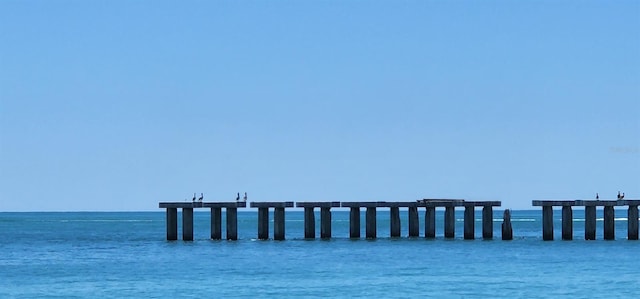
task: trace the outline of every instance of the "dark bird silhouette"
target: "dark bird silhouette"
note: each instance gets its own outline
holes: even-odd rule
[[[240,196],[239,191],[237,194],[236,201],[239,201],[240,200]]]
[[[198,199],[198,201],[203,201],[203,193],[201,193],[201,195]]]
[[[197,200],[196,199],[196,193],[195,192],[193,197],[192,200],[193,201]]]
[[[621,199],[621,195],[620,191],[618,191],[617,198],[618,200]]]
[[[620,200],[624,199],[625,194],[623,193],[625,192],[623,192],[620,198]]]
[[[246,203],[247,199],[247,192],[245,192],[244,195],[243,199]]]
[[[599,197],[599,195],[597,192],[596,194],[596,198],[598,201]]]

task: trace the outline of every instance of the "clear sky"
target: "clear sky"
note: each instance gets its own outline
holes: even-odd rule
[[[249,192],[249,201],[362,200],[406,201],[424,198],[462,198],[472,200],[502,200],[504,208],[530,208],[532,199],[567,199],[614,198],[619,189],[629,198],[640,198],[640,1],[361,1],[339,0],[309,1],[58,1],[4,0],[0,2],[0,211],[157,210],[158,201],[182,201],[204,191],[207,201],[234,200],[236,192]]]

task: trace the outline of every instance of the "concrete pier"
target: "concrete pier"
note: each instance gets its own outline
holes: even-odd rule
[[[513,238],[513,234],[511,220],[510,210],[506,209],[503,214],[502,233],[502,240],[512,240]]]
[[[548,240],[554,240],[553,218],[553,207],[551,206],[543,206],[543,220],[542,218],[543,226],[543,240],[547,241]]]
[[[409,233],[409,237],[419,237],[419,218],[418,211],[417,207],[409,207],[408,210],[408,219]]]
[[[220,240],[222,237],[222,210],[223,209],[215,207],[217,208],[211,208],[211,239],[214,240]]]
[[[177,208],[167,208],[166,211],[167,236],[167,240],[177,240],[178,230],[177,212]]]
[[[562,207],[562,239],[565,240],[572,240],[573,238],[573,226],[572,209],[570,205],[566,205]]]
[[[393,237],[400,237],[401,233],[401,223],[400,216],[399,207],[391,207],[390,210],[390,236]]]
[[[455,210],[454,206],[447,206],[446,208],[445,206],[444,223],[444,237],[447,238],[454,238],[455,236]]]
[[[615,240],[615,219],[614,207],[612,206],[605,206],[604,209],[604,239],[607,240]]]
[[[483,206],[482,215],[482,225],[483,239],[492,239],[493,237],[493,210],[492,206],[488,205],[487,206]]]
[[[350,210],[350,238],[360,238],[360,211],[359,207],[351,207]]]
[[[366,233],[366,238],[369,239],[375,239],[377,236],[377,226],[376,211],[376,207],[374,206],[370,206],[366,208],[366,223],[365,227]]]
[[[585,206],[585,240],[595,240],[596,238],[596,206]]]
[[[287,202],[251,202],[249,207],[258,208],[258,239],[263,240],[267,240],[269,237],[269,208],[274,208],[274,240],[285,240],[285,208],[294,207],[294,203],[290,201]]]
[[[436,211],[435,207],[426,207],[425,214],[425,238],[435,238],[436,236]]]
[[[305,238],[311,239],[315,238],[315,219],[314,208],[320,208],[320,216],[321,220],[320,227],[320,235],[322,239],[327,239],[332,237],[331,228],[331,213],[330,209],[333,207],[340,207],[340,202],[337,202],[296,202],[296,207],[300,208],[304,208],[305,214],[304,213],[305,229]]]
[[[465,205],[464,216],[464,239],[471,240],[475,239],[475,206],[471,205],[467,205],[466,207]]]
[[[193,239],[193,208],[183,208],[182,210],[183,234],[183,240],[186,241],[192,241]]]
[[[639,229],[638,224],[639,215],[638,214],[638,206],[636,205],[630,205],[628,211],[628,240],[638,240],[638,233]]]
[[[237,240],[238,238],[237,225],[237,208],[235,207],[228,207],[230,208],[226,208],[226,223],[227,227],[226,232],[227,236],[227,240]]]

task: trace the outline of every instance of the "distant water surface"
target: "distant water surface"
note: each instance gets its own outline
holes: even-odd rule
[[[403,238],[389,239],[389,212],[382,210],[378,212],[378,240],[349,240],[349,211],[333,212],[333,240],[303,240],[303,212],[286,212],[286,241],[257,241],[257,211],[238,212],[239,241],[210,241],[209,212],[195,211],[194,242],[165,241],[165,212],[138,212],[0,213],[0,298],[73,298],[186,297],[218,298],[233,297],[367,297],[400,298],[424,296],[457,298],[480,297],[587,297],[591,298],[636,297],[640,296],[640,242],[626,240],[626,211],[619,209],[616,213],[616,241],[602,241],[602,210],[598,211],[597,241],[584,241],[584,211],[574,210],[574,241],[561,241],[560,211],[555,212],[555,242],[541,241],[541,211],[512,211],[515,240],[500,241],[501,212],[494,211],[494,241],[481,240],[481,211],[476,212],[476,240],[463,240],[462,211],[457,212],[456,240],[443,239],[443,212],[437,211],[437,239],[407,238],[406,211],[401,212]],[[316,212],[316,230],[319,237],[319,212]],[[424,225],[421,221],[420,232],[424,237]],[[361,216],[364,237],[364,212]],[[421,210],[420,220],[425,221]]]

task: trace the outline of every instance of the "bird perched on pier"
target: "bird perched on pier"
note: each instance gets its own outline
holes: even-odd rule
[[[243,199],[245,203],[247,200],[247,192],[245,192],[244,195]]]
[[[623,192],[620,198],[620,200],[624,199],[625,194],[623,193],[625,192]]]
[[[599,197],[599,195],[597,192],[596,194],[596,198],[598,201]]]
[[[194,193],[192,200],[194,203],[196,199],[196,193]]]
[[[620,191],[618,191],[617,198],[619,201],[621,199],[621,195]]]
[[[201,195],[198,199],[198,201],[203,201],[203,193],[201,193]]]
[[[238,192],[237,194],[236,201],[239,201],[240,199],[240,193]]]

